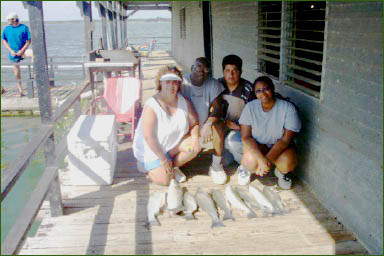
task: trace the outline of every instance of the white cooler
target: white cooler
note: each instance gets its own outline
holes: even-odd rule
[[[80,115],[67,136],[68,157],[69,181],[72,185],[108,185],[112,184],[113,177],[115,169],[117,148],[115,115],[98,115],[94,116]]]

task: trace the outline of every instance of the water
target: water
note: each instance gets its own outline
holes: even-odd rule
[[[84,41],[84,25],[82,21],[76,21],[74,22],[45,22],[45,28],[47,52],[48,58],[53,57],[55,61],[61,62],[65,60],[56,57],[65,56],[77,57],[72,61],[81,61],[85,52]],[[151,42],[152,38],[143,38],[146,37],[169,37],[167,38],[157,38],[156,50],[170,50],[171,46],[171,22],[135,22],[131,21],[127,23],[127,32],[130,44],[142,44]],[[55,73],[55,77],[60,78],[55,80],[55,85],[60,85],[77,84],[83,79],[83,73],[81,68],[78,67],[74,68],[67,68],[63,69],[59,72]],[[13,73],[11,64],[8,58],[8,51],[1,43],[1,63],[2,67],[1,72],[1,82],[2,86],[7,87],[15,86],[15,79]],[[99,48],[99,39],[101,36],[101,21],[95,21],[95,30],[93,34],[93,43],[94,49]],[[26,65],[30,64],[30,59],[24,59],[21,63],[23,87],[27,86],[24,82],[28,80],[28,70]],[[2,32],[7,23],[2,23]],[[70,80],[64,81],[57,81],[64,78]]]
[[[14,223],[18,215],[28,200],[29,193],[36,185],[43,171],[43,157],[41,151],[36,158],[32,159],[29,166],[19,180],[19,181],[1,204],[1,243]],[[16,159],[28,142],[39,132],[40,122],[40,117],[1,117],[1,171],[12,161]],[[84,23],[77,21],[75,22],[53,22],[45,23],[47,50],[48,57],[69,56],[82,56],[84,53]],[[156,50],[170,50],[171,22],[128,22],[127,27],[128,38],[139,37],[170,37],[157,39]],[[2,86],[7,87],[15,86],[15,79],[11,69],[3,67],[10,64],[7,56],[8,52],[2,44],[1,49],[2,66],[1,73],[1,82]],[[55,80],[55,85],[64,85],[73,82],[77,84],[82,78],[82,71],[78,68],[69,69],[70,75],[76,78],[72,81],[59,83]],[[100,22],[96,22],[94,34],[94,48],[98,48],[98,39],[101,34]],[[29,59],[23,61],[22,66],[22,79],[24,88],[28,70],[23,68],[23,64],[29,64]],[[145,39],[132,39],[129,43],[137,43],[141,44],[148,43],[153,39],[147,38]],[[67,73],[59,74],[55,74],[55,77],[68,76],[68,70]],[[6,24],[2,24],[2,31]]]

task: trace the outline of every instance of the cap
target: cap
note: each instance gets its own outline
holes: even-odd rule
[[[7,20],[14,19],[18,19],[18,15],[16,13],[12,12],[8,14],[7,19]]]
[[[173,73],[169,73],[162,75],[160,79],[160,81],[174,80],[178,81],[182,81],[182,79],[177,75]]]

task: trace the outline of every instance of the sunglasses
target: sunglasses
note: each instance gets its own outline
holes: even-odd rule
[[[268,92],[270,89],[268,87],[264,87],[260,89],[256,89],[255,91],[255,94],[259,94],[263,92]]]

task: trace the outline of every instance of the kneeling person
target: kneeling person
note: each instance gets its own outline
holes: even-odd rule
[[[301,123],[297,112],[295,106],[291,103],[276,96],[273,81],[269,78],[265,76],[256,79],[254,83],[254,88],[257,99],[247,104],[244,108],[239,120],[241,127],[241,133],[243,144],[243,154],[238,173],[239,173],[238,180],[240,185],[247,185],[250,181],[250,172],[253,172],[260,176],[267,174],[270,170],[273,163],[276,167],[275,174],[278,178],[278,184],[283,189],[290,189],[292,183],[291,179],[288,175],[296,166],[296,152],[294,148],[293,137],[301,130]]]
[[[191,103],[187,100],[179,93],[182,79],[181,73],[177,68],[168,66],[159,70],[157,81],[157,88],[159,92],[148,100],[145,104],[142,115],[139,121],[133,142],[133,150],[137,163],[139,171],[147,173],[152,182],[161,185],[169,185],[170,180],[176,176],[176,180],[180,182],[185,181],[185,176],[178,168],[194,158],[200,150],[199,141],[199,128],[196,115]],[[187,147],[185,140],[190,142]]]

